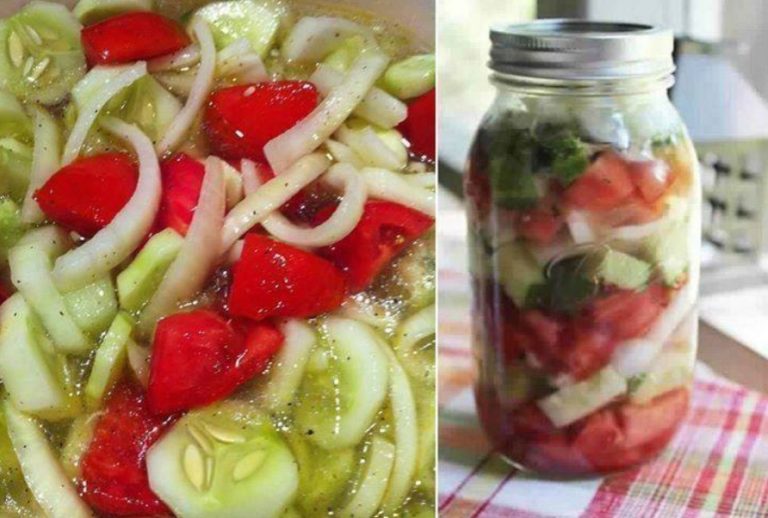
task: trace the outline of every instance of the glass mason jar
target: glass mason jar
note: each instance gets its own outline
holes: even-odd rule
[[[696,349],[701,197],[696,156],[684,126],[666,94],[673,82],[672,33],[645,26],[561,20],[545,20],[491,30],[491,66],[498,95],[476,134],[465,177],[473,290],[473,345],[477,366],[476,397],[481,424],[499,451],[517,467],[556,477],[582,477],[624,470],[650,460],[666,446],[685,417],[689,403]]]

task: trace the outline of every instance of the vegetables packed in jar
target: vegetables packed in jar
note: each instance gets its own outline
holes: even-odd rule
[[[695,153],[682,123],[666,94],[673,82],[672,33],[647,26],[560,20],[549,20],[492,29],[491,69],[499,94],[476,134],[466,176],[473,299],[473,339],[478,365],[476,396],[482,425],[499,450],[516,466],[552,476],[586,476],[623,470],[647,462],[664,449],[684,419],[689,404],[696,345],[696,306],[699,266],[700,192]]]

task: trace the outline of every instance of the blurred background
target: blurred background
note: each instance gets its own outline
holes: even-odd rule
[[[476,0],[470,4],[464,0],[441,0],[438,18],[440,113],[439,147],[441,187],[440,206],[440,231],[458,239],[465,228],[461,206],[461,171],[475,129],[495,93],[487,81],[488,27],[495,23],[514,23],[540,18],[571,18],[646,23],[671,28],[675,33],[676,84],[669,94],[689,129],[700,157],[704,195],[700,358],[722,374],[748,386],[768,392],[768,102],[768,33],[764,26],[768,15],[768,2],[757,0],[728,1],[718,0]],[[439,254],[445,266],[462,269],[464,258],[459,253]]]

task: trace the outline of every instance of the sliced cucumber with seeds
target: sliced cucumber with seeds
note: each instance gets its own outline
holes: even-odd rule
[[[33,148],[14,138],[4,138],[0,140],[0,195],[5,194],[9,196],[18,203],[22,203],[24,199],[29,184],[33,153]]]
[[[21,295],[17,294],[6,301],[0,309],[0,376],[13,404],[22,411],[52,420],[71,417],[79,413],[80,406],[72,385],[65,358],[55,352],[53,346],[46,336],[39,321]]]
[[[198,10],[196,14],[210,23],[217,49],[222,49],[240,39],[245,39],[249,41],[254,51],[264,57],[273,44],[282,20],[286,14],[285,9],[279,2],[270,0],[233,0],[212,3]]]
[[[137,312],[149,301],[170,265],[178,254],[184,239],[172,229],[168,228],[157,234],[149,240],[129,266],[118,275],[117,280],[118,295],[121,307],[132,312]]]
[[[80,0],[73,10],[74,14],[83,25],[89,25],[120,14],[136,11],[151,11],[153,8],[153,0]]]
[[[381,83],[384,89],[393,95],[401,99],[408,99],[420,96],[435,87],[435,54],[424,54],[409,57],[390,66],[383,76]]]
[[[92,336],[97,336],[106,330],[118,312],[118,304],[113,283],[110,277],[106,276],[102,279],[77,290],[64,294],[64,301],[75,323],[84,331]]]
[[[328,319],[325,324],[329,345],[328,364],[325,369],[315,368],[317,361],[311,359],[311,366],[301,389],[303,396],[299,402],[296,415],[297,423],[302,431],[308,435],[312,441],[321,447],[330,450],[352,447],[359,443],[375,419],[387,395],[388,371],[388,360],[380,348],[374,331],[368,325],[349,319],[333,317]]]
[[[85,73],[85,60],[80,41],[81,25],[66,7],[53,3],[34,0],[14,16],[0,22],[0,86],[7,89],[21,99],[54,105],[65,99],[73,86]]]
[[[175,424],[171,430],[150,449],[147,455],[147,465],[150,487],[177,515],[187,518],[211,518],[225,516],[229,518],[280,517],[291,504],[299,485],[298,469],[291,451],[265,416],[240,411],[236,406],[221,404],[187,414]]]
[[[121,312],[115,318],[97,350],[85,390],[86,402],[90,409],[97,409],[101,404],[105,396],[118,380],[124,368],[127,357],[127,350],[135,324],[133,320],[127,313]]]
[[[32,121],[26,113],[22,105],[14,95],[4,90],[0,90],[0,138],[16,138],[26,142],[30,142],[32,138]]]

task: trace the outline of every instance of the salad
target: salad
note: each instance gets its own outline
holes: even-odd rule
[[[0,22],[0,407],[0,512],[3,516],[356,517],[434,516],[434,189],[434,57],[404,30],[367,12],[277,0],[233,0],[208,3],[141,0],[80,0],[71,11],[59,4],[35,0]]]
[[[699,197],[693,151],[684,129],[663,95],[647,94],[636,100],[521,96],[488,117],[479,132],[470,159],[465,188],[469,202],[471,265],[474,288],[474,338],[480,370],[476,393],[481,421],[498,448],[517,466],[556,476],[579,476],[624,470],[653,458],[671,439],[688,408],[696,345],[696,301],[698,281]]]

